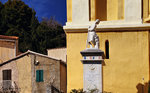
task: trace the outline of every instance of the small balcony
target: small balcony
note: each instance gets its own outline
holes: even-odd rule
[[[20,91],[19,87],[18,86],[15,81],[7,80],[2,80],[4,81],[0,81],[0,93],[19,93]]]

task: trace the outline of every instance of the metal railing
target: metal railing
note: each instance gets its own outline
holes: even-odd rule
[[[15,81],[7,80],[2,80],[4,81],[0,81],[0,93],[19,93],[20,90]]]

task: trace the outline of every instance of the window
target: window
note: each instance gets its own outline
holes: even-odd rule
[[[11,88],[11,84],[12,86],[11,81],[11,75],[12,71],[10,70],[4,70],[2,71],[3,75],[3,86],[2,84],[3,89],[7,89]]]
[[[11,80],[11,70],[3,70],[3,80]]]
[[[110,41],[106,40],[105,45],[105,53],[106,59],[109,59],[109,42]]]
[[[43,82],[44,81],[43,78],[43,70],[36,70],[36,82]]]

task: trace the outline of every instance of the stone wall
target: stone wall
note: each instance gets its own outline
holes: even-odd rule
[[[49,93],[51,90],[51,84],[56,87],[56,88],[60,90],[60,62],[56,60],[53,60],[49,58],[39,56],[35,55],[30,55],[32,60],[32,86],[33,90],[32,88],[32,93]],[[36,70],[43,70],[44,75],[43,77],[44,81],[42,82],[36,82]],[[34,62],[37,61],[40,63],[37,65],[35,65]]]
[[[66,89],[66,65],[65,63],[59,64],[62,62],[59,60],[57,60],[41,54],[35,53],[28,53],[28,52],[26,53],[21,55],[17,57],[6,62],[2,65],[1,63],[0,70],[0,90],[1,90],[3,79],[2,71],[5,70],[10,70],[11,68],[12,72],[11,77],[12,77],[11,81],[16,83],[16,84],[19,89],[20,93],[50,93],[51,89],[51,85],[52,85],[59,90],[64,91],[65,93]],[[37,82],[36,79],[36,70],[43,70],[43,82]],[[40,63],[36,64],[37,60]],[[63,74],[60,74],[61,73]]]
[[[31,93],[31,88],[32,90],[31,83],[31,72],[30,74],[31,70],[31,64],[30,66],[31,61],[30,57],[26,55],[26,56],[23,57],[19,59],[13,61],[13,60],[4,65],[0,67],[0,79],[1,83],[3,81],[3,77],[2,72],[4,70],[11,70],[12,72],[11,76],[12,78],[11,80],[13,85],[14,85],[14,81],[17,86],[17,88],[19,88],[20,93]]]

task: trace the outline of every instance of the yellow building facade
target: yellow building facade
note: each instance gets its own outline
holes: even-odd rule
[[[149,20],[150,22],[149,13],[150,7],[149,0],[67,0],[67,21],[64,27],[67,37],[67,91],[68,93],[73,89],[79,89],[83,88],[83,65],[81,61],[82,57],[80,52],[86,48],[86,44],[88,28],[91,24],[93,24],[96,19],[100,19],[101,21],[97,27],[96,32],[100,39],[100,49],[104,51],[105,57],[103,64],[102,71],[103,82],[102,87],[103,85],[103,91],[107,92],[116,93],[148,93],[148,85],[150,78],[150,45],[149,47],[150,41],[150,35],[149,31],[150,29],[150,25]],[[108,54],[106,58],[106,51],[108,51]],[[108,46],[109,50],[106,49]],[[108,42],[108,45],[105,43]]]

